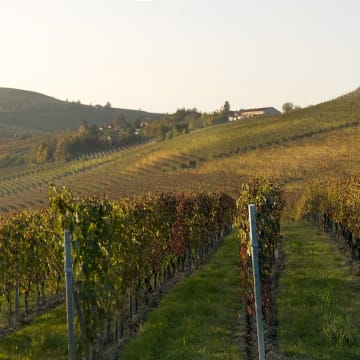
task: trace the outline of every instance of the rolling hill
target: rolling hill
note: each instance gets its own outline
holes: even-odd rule
[[[295,205],[299,197],[306,187],[306,183],[320,177],[358,175],[360,168],[360,89],[349,94],[327,102],[274,117],[260,117],[201,129],[161,142],[154,142],[141,146],[67,164],[52,163],[47,165],[15,168],[0,175],[0,197],[2,205],[0,211],[16,210],[30,206],[44,206],[47,201],[47,185],[50,181],[60,186],[64,185],[74,190],[78,194],[95,194],[99,196],[106,194],[111,197],[136,194],[149,191],[187,189],[220,190],[235,191],[244,178],[258,176],[278,178],[284,183],[290,206]]]
[[[124,114],[127,121],[131,122],[138,118],[142,120],[152,120],[161,118],[163,114],[158,114],[137,110],[125,109],[96,105],[97,106],[84,105],[78,102],[74,102],[62,101],[36,92],[7,88],[0,88],[0,127],[6,130],[35,132],[59,130],[64,129],[77,129],[85,120],[90,124],[103,125],[101,124],[110,123],[116,115]]]

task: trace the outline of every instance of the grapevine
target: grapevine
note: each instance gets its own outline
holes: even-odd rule
[[[219,239],[219,235],[230,228],[235,210],[235,200],[223,193],[158,193],[141,195],[130,198],[123,198],[116,201],[94,198],[77,198],[67,189],[59,191],[53,187],[50,194],[50,205],[58,230],[69,228],[72,233],[73,255],[75,286],[75,297],[81,319],[80,325],[83,343],[91,352],[93,344],[97,342],[99,334],[105,329],[114,329],[114,324],[124,320],[127,299],[140,296],[149,287],[150,279],[154,277],[154,284],[175,271],[177,267],[190,269],[198,264],[215,239]]]
[[[309,187],[304,202],[302,212],[302,216],[306,217],[319,225],[325,230],[329,232],[333,232],[337,240],[345,243],[350,251],[352,258],[360,261],[360,178],[344,178],[336,181],[322,180],[312,183]]]
[[[240,244],[240,261],[241,269],[240,273],[241,287],[245,300],[246,308],[249,315],[253,314],[254,308],[254,298],[252,268],[251,250],[249,234],[248,205],[252,203],[256,205],[257,223],[257,231],[259,246],[259,260],[263,305],[263,309],[268,312],[272,310],[271,295],[272,273],[272,269],[275,259],[275,250],[278,246],[281,240],[280,229],[280,223],[281,213],[284,207],[283,192],[280,185],[275,182],[257,179],[242,186],[240,194],[237,203],[237,215],[235,220],[235,224],[239,234]]]
[[[189,271],[199,265],[211,248],[216,246],[221,236],[231,228],[235,218],[240,234],[240,254],[242,262],[242,287],[246,292],[248,300],[252,300],[248,286],[251,282],[247,251],[248,245],[247,204],[255,201],[258,211],[259,233],[262,237],[260,255],[264,280],[263,284],[266,289],[274,250],[280,240],[279,229],[280,213],[283,205],[282,192],[276,183],[255,181],[242,187],[238,202],[225,193],[189,192],[160,192],[113,200],[90,197],[77,197],[68,189],[61,189],[51,186],[49,190],[49,208],[44,210],[25,211],[0,217],[0,292],[7,298],[9,307],[9,328],[13,320],[12,295],[18,287],[26,303],[31,291],[36,293],[40,303],[45,301],[45,293],[64,291],[61,285],[63,278],[63,234],[66,229],[71,231],[74,283],[74,300],[77,311],[83,353],[93,353],[105,337],[110,341],[117,337],[119,327],[133,311],[133,304],[139,299],[177,271]]]

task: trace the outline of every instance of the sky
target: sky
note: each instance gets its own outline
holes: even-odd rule
[[[195,108],[204,112],[210,112],[220,108],[227,99],[233,109],[270,106],[280,108],[287,101],[303,107],[326,101],[360,87],[360,29],[359,25],[360,1],[356,0],[126,0],[0,0],[0,86],[35,91],[63,100],[80,101],[84,104],[104,104],[109,101],[112,106],[158,112],[174,112],[179,108]]]

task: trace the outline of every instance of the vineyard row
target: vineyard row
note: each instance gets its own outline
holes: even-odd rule
[[[74,282],[74,299],[81,336],[81,347],[84,354],[93,354],[96,348],[121,336],[123,323],[136,307],[137,300],[152,293],[159,283],[172,276],[178,271],[185,272],[197,267],[205,257],[217,244],[222,235],[235,224],[240,234],[241,287],[247,300],[247,306],[250,314],[252,306],[252,283],[247,220],[247,204],[254,203],[257,209],[260,259],[262,263],[262,282],[265,305],[269,300],[269,286],[271,265],[274,260],[275,249],[280,239],[280,215],[283,205],[282,192],[278,184],[258,180],[242,186],[237,202],[225,193],[155,193],[113,201],[91,197],[75,198],[71,191],[64,189],[58,191],[54,186],[50,192],[50,209],[26,211],[0,217],[0,292],[7,299],[8,328],[21,321],[18,299],[23,298],[25,314],[30,311],[29,302],[31,294],[35,294],[37,306],[46,302],[45,296],[50,297],[63,292],[64,269],[63,256],[63,238],[65,228],[71,232]]]
[[[359,178],[345,178],[337,181],[322,181],[314,182],[309,188],[303,207],[303,213],[313,221],[320,225],[327,231],[333,233],[338,241],[345,243],[350,251],[352,258],[360,261],[360,183]]]

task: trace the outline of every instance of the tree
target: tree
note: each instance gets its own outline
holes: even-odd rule
[[[127,129],[129,126],[125,118],[125,115],[122,113],[113,118],[113,122],[112,120],[113,124],[116,128]]]
[[[86,120],[84,121],[83,121],[78,130],[78,134],[83,136],[87,136],[89,130],[89,126]]]
[[[196,129],[201,128],[205,125],[203,125],[203,120],[200,113],[195,112],[190,114],[185,117],[184,121],[187,125],[189,130],[193,130]]]
[[[110,102],[108,101],[105,105],[104,107],[107,109],[111,109],[111,107],[112,107]]]
[[[141,120],[138,116],[133,122],[132,125],[134,129],[139,129],[141,126],[142,121]]]
[[[155,129],[156,133],[156,138],[159,140],[164,140],[168,131],[172,130],[162,124],[159,125],[161,126],[159,126]]]
[[[295,107],[293,103],[291,102],[287,102],[283,104],[282,109],[284,113],[287,113],[293,110],[294,110]]]
[[[98,138],[98,132],[99,132],[98,128],[96,124],[91,125],[88,129],[88,137],[97,138]]]
[[[228,113],[230,110],[230,103],[226,100],[223,106],[222,112],[223,111],[225,114],[229,114]]]

